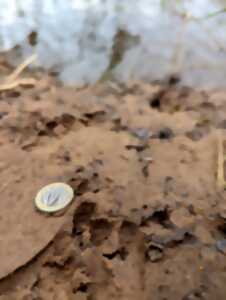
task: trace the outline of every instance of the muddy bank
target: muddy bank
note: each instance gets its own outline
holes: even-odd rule
[[[52,77],[36,73],[37,83],[33,88],[21,87],[0,93],[0,118],[1,195],[0,230],[1,234],[0,251],[0,299],[49,299],[90,299],[147,299],[162,300],[225,299],[226,207],[225,193],[216,189],[217,152],[216,131],[226,129],[226,92],[205,93],[179,87],[174,84],[154,84],[132,83],[120,86],[110,82],[93,87],[78,90],[62,87]],[[72,185],[76,195],[74,202],[64,216],[45,216],[35,211],[32,200],[39,188],[52,181],[62,181]]]

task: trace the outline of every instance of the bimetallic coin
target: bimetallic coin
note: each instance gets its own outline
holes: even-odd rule
[[[57,212],[63,209],[71,203],[74,197],[74,193],[72,188],[68,185],[63,183],[54,183],[44,187],[40,190],[36,196],[35,201],[35,205],[37,209],[44,212],[51,213]]]

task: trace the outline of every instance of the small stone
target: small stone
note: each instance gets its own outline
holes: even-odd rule
[[[156,248],[152,248],[147,251],[147,256],[151,262],[156,262],[162,259],[163,255],[163,252]]]
[[[226,254],[226,239],[221,239],[223,240],[218,240],[216,244],[217,251],[218,249],[221,253]]]
[[[134,128],[136,129],[132,129],[131,131],[133,135],[141,140],[147,140],[151,137],[151,133],[150,133],[149,129],[145,128]]]

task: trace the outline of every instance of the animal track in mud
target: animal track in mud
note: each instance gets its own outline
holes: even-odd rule
[[[74,214],[73,223],[73,233],[74,235],[81,234],[82,230],[82,226],[85,224],[88,224],[91,219],[91,218],[94,213],[96,208],[96,204],[91,202],[82,202],[76,210]]]
[[[106,219],[102,218],[103,219],[99,219],[91,220],[90,225],[91,242],[95,245],[97,246],[102,244],[103,241],[107,239],[110,235],[113,229],[113,224],[111,223]]]

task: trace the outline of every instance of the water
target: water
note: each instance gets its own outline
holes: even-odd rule
[[[117,80],[122,81],[141,79],[150,81],[163,79],[175,73],[180,75],[182,84],[200,88],[224,88],[226,75],[226,13],[216,13],[226,8],[226,1],[202,0],[170,0],[166,1],[162,0],[71,0],[0,0],[0,51],[6,53],[10,62],[16,64],[23,60],[34,52],[38,54],[38,60],[37,64],[45,69],[54,71],[59,73],[59,78],[67,84],[74,84],[80,86],[89,83],[94,83],[109,74]]]

